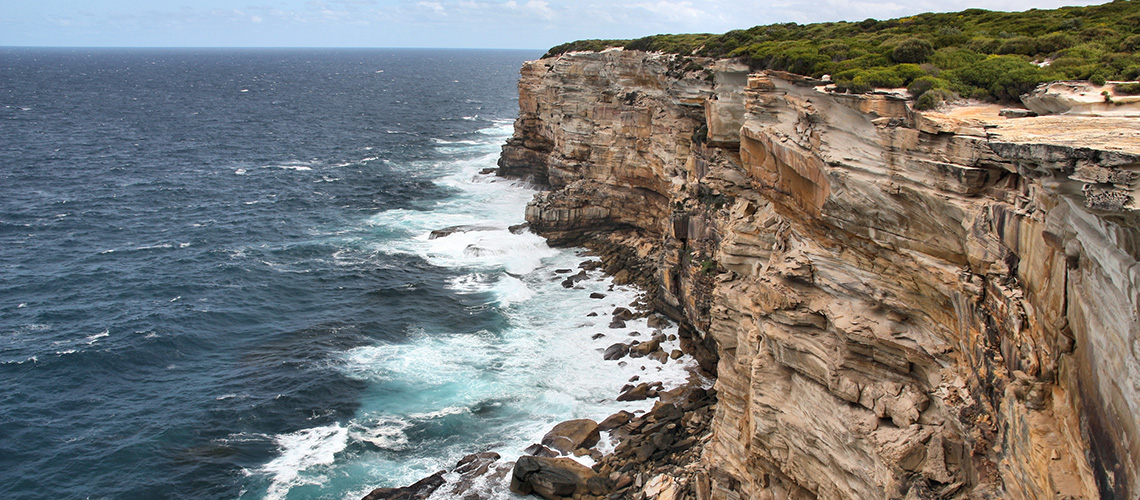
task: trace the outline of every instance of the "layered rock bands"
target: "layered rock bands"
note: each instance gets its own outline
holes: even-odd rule
[[[629,277],[653,287],[656,309],[684,322],[690,348],[717,378],[718,403],[701,461],[711,481],[699,496],[715,498],[1105,498],[1136,499],[1140,493],[1140,230],[1140,125],[1126,119],[1077,115],[1007,119],[982,112],[916,113],[898,96],[834,94],[792,75],[756,74],[731,63],[612,49],[601,53],[576,53],[525,63],[520,82],[520,116],[500,161],[500,175],[526,177],[550,187],[526,207],[529,226],[559,244],[585,245],[616,256]]]

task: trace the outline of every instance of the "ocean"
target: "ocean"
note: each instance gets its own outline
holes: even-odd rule
[[[559,421],[585,417],[599,420],[620,409],[646,410],[653,402],[616,403],[618,390],[633,377],[680,386],[695,363],[687,356],[663,365],[649,360],[602,361],[601,349],[651,331],[642,318],[621,329],[608,329],[610,311],[638,300],[639,290],[614,284],[595,270],[574,289],[560,283],[588,257],[582,249],[551,249],[540,236],[516,229],[535,187],[489,175],[518,111],[516,84],[520,64],[541,54],[531,51],[376,49],[1,49],[0,54],[0,498],[357,499],[379,486],[405,486],[474,452],[493,450],[512,460]],[[484,495],[509,499],[502,490]]]

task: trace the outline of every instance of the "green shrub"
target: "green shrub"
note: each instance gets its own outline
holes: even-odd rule
[[[903,41],[896,46],[891,52],[891,59],[898,63],[921,63],[926,61],[934,52],[934,46],[928,41],[923,39],[911,38]]]
[[[969,66],[985,59],[986,56],[965,48],[949,47],[936,51],[932,58],[932,63],[936,66],[944,70],[951,70]]]
[[[917,99],[914,105],[914,109],[925,110],[930,110],[935,108],[947,101],[959,98],[955,93],[945,89],[940,89],[936,88],[925,92]]]
[[[1093,85],[1102,86],[1106,84],[1106,79],[1104,75],[1100,73],[1095,73],[1089,78],[1089,82],[1093,84]]]
[[[975,37],[966,43],[966,48],[979,53],[994,53],[1001,47],[1001,41],[990,37]]]
[[[1077,40],[1069,34],[1061,32],[1055,32],[1037,37],[1036,44],[1038,53],[1047,55],[1052,54],[1064,49],[1071,47],[1077,43]]]
[[[914,98],[918,98],[928,91],[935,89],[944,89],[949,90],[951,86],[949,81],[931,76],[922,76],[911,82],[907,87],[908,93]]]
[[[1116,84],[1114,89],[1114,93],[1121,95],[1140,95],[1140,83],[1124,83],[1122,84]]]
[[[1140,35],[1133,35],[1124,39],[1121,43],[1119,49],[1123,52],[1135,52],[1140,51]]]
[[[884,68],[863,72],[860,75],[867,85],[877,88],[894,88],[904,86],[905,82],[904,78],[889,69]]]
[[[833,62],[839,62],[847,59],[851,49],[847,44],[841,43],[832,43],[824,46],[819,49],[820,53],[831,57]]]
[[[1019,96],[1032,90],[1045,79],[1041,69],[1036,65],[1016,56],[1003,55],[1005,56],[993,56],[970,66],[952,71],[953,77],[964,84],[987,90],[995,98],[1001,101],[1016,101]]]
[[[1038,52],[1036,38],[1025,36],[1017,36],[1012,38],[1006,39],[1001,42],[996,52],[999,54],[1010,54],[1033,55]]]
[[[854,93],[865,93],[870,91],[874,88],[867,83],[864,77],[860,75],[849,78],[845,78],[837,79],[835,84],[838,90]]]

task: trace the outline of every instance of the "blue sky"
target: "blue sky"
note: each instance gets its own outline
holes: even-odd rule
[[[1018,10],[1101,3],[1105,0],[721,0],[644,0],[627,2],[596,0],[103,0],[0,0],[0,46],[275,47],[447,47],[544,49],[566,41],[588,38],[632,38],[661,33],[721,32],[776,22],[810,22],[893,18],[928,11],[951,11],[974,7],[996,10]]]

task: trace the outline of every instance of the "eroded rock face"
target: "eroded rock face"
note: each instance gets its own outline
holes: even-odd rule
[[[915,112],[891,97],[824,94],[806,83],[756,74],[743,79],[735,65],[695,59],[710,70],[686,72],[675,56],[610,51],[570,54],[525,64],[520,82],[520,114],[513,139],[504,147],[500,174],[528,176],[551,186],[526,208],[530,227],[561,244],[580,244],[620,252],[635,276],[646,276],[654,286],[656,309],[683,323],[683,339],[716,374],[719,401],[703,458],[712,498],[788,497],[793,498],[1135,498],[1140,488],[1140,213],[1136,212],[1140,183],[1140,132],[1132,121],[1099,117],[976,119]]]

